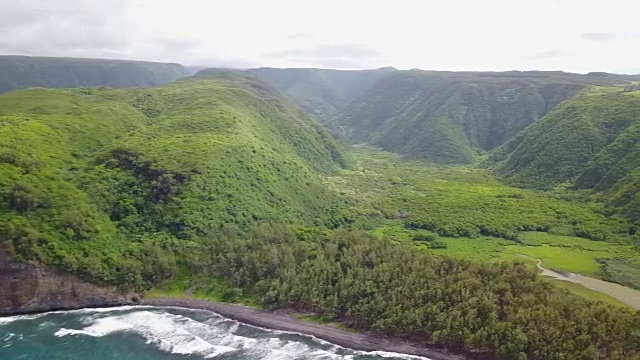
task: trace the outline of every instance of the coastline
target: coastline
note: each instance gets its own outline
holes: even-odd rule
[[[238,305],[202,300],[164,297],[156,298],[142,298],[138,305],[145,305],[161,307],[177,307],[212,311],[224,317],[251,325],[269,329],[294,332],[309,335],[340,346],[362,351],[378,351],[398,353],[424,357],[434,360],[464,360],[470,358],[462,355],[449,353],[443,350],[429,349],[398,340],[390,340],[385,338],[359,333],[355,333],[336,328],[331,326],[303,321],[282,313]]]

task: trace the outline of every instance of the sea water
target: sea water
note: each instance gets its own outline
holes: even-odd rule
[[[173,308],[143,307],[121,307],[106,309],[90,309],[0,318],[0,360],[92,360],[149,360],[214,359],[226,360],[245,359],[281,359],[285,360],[346,359],[360,360],[379,359],[426,359],[393,353],[356,351],[338,346],[306,335],[263,329],[230,320],[210,311]]]

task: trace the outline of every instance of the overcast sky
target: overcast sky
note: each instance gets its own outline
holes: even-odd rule
[[[578,72],[599,71],[640,73],[640,4],[635,0],[444,0],[440,1],[398,0],[307,0],[0,0],[0,54],[120,58],[177,62],[189,65],[245,67],[273,66],[278,67],[373,68],[384,66],[444,70],[561,70]]]

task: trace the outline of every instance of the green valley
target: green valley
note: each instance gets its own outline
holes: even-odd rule
[[[447,166],[403,160],[397,155],[360,147],[355,153],[357,168],[353,170],[342,170],[341,175],[328,178],[329,184],[354,204],[349,210],[352,227],[369,232],[375,237],[410,243],[431,253],[478,261],[523,260],[518,253],[541,259],[549,268],[610,279],[603,264],[610,262],[628,263],[627,276],[640,273],[640,250],[637,246],[637,236],[627,234],[632,223],[622,217],[607,214],[605,205],[591,197],[582,197],[580,192],[553,193],[515,188],[503,184],[486,171],[467,166]],[[640,283],[625,283],[640,290]],[[624,282],[620,276],[618,282]]]
[[[575,284],[540,277],[535,258],[550,270],[580,274],[640,289],[640,244],[635,213],[637,169],[635,150],[639,98],[633,89],[612,85],[628,81],[629,77],[607,74],[580,75],[556,72],[467,73],[404,71],[389,68],[367,71],[262,68],[244,71],[212,69],[156,87],[122,89],[86,86],[67,89],[26,89],[0,94],[0,257],[74,274],[93,284],[113,285],[148,296],[195,297],[289,311],[355,330],[448,350],[482,359],[632,359],[640,356],[640,312],[616,299]]]
[[[594,87],[584,91],[578,96],[563,103],[542,119],[531,126],[493,153],[486,163],[502,176],[517,185],[548,189],[561,185],[582,189],[593,189],[597,192],[603,194],[603,201],[609,205],[611,211],[619,211],[634,221],[640,220],[640,210],[636,195],[639,181],[638,168],[640,166],[637,141],[640,127],[640,91],[626,91],[620,87]],[[630,233],[635,233],[635,229],[629,229]]]

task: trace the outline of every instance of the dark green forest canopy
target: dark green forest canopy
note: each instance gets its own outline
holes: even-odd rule
[[[208,244],[201,254],[201,260],[194,262],[194,272],[204,276],[187,280],[182,286],[199,291],[220,293],[221,298],[230,301],[246,298],[268,307],[292,309],[320,314],[356,329],[405,338],[422,344],[443,346],[451,350],[465,352],[481,358],[510,359],[636,359],[640,354],[640,313],[595,302],[583,300],[542,280],[534,269],[521,263],[478,263],[435,257],[385,239],[378,240],[356,232],[336,232],[324,235],[315,231],[299,231],[295,233],[282,226],[262,225],[241,240],[230,231]],[[224,279],[224,286],[219,282],[211,279]]]
[[[41,57],[15,56],[0,56],[0,93],[12,90],[33,87],[58,88],[85,87],[95,87],[104,86],[120,88],[127,87],[151,87],[171,82],[188,75],[188,70],[178,64],[121,60]]]

